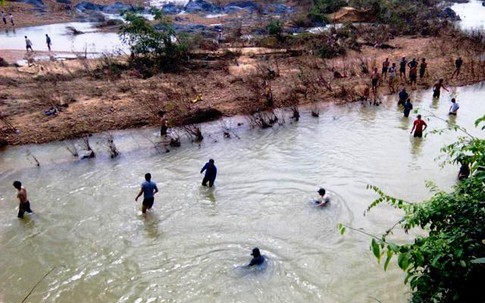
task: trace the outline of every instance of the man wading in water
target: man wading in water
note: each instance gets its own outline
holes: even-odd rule
[[[433,85],[433,98],[439,98],[440,96],[440,92],[441,88],[442,88],[448,92],[448,89],[444,86],[443,81],[445,80],[441,79],[438,82]]]
[[[12,184],[17,190],[17,197],[19,200],[19,207],[18,218],[23,218],[25,212],[32,213],[32,211],[30,207],[30,203],[28,200],[27,195],[27,191],[22,185],[20,181],[16,181]]]
[[[216,178],[217,173],[217,169],[215,165],[214,164],[214,160],[210,158],[209,162],[207,162],[201,170],[200,173],[203,173],[205,170],[205,175],[203,179],[202,184],[203,186],[207,186],[207,182],[209,182],[209,187],[212,187]]]
[[[151,174],[146,172],[145,177],[145,181],[141,184],[141,188],[139,193],[138,194],[135,199],[136,202],[142,194],[144,195],[144,199],[142,205],[142,213],[145,214],[147,210],[152,208],[154,201],[154,196],[158,191],[158,189],[156,183],[151,181]]]
[[[411,131],[412,134],[415,129],[414,136],[414,137],[418,137],[421,138],[422,136],[423,131],[427,128],[427,124],[420,118],[422,118],[421,115],[418,115],[416,120],[414,122],[413,127]]]

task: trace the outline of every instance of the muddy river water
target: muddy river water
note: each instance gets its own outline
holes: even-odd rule
[[[289,123],[269,129],[250,129],[244,117],[202,125],[205,140],[199,145],[183,140],[181,148],[172,149],[169,153],[158,152],[152,143],[159,140],[158,130],[153,128],[114,132],[115,141],[123,155],[115,160],[108,158],[101,134],[90,138],[98,157],[90,160],[74,160],[62,143],[13,147],[0,153],[0,302],[20,302],[44,275],[52,270],[33,291],[27,302],[349,302],[406,302],[409,290],[403,283],[403,274],[394,263],[385,273],[369,251],[369,237],[356,232],[339,235],[337,224],[341,222],[373,234],[384,231],[399,219],[400,213],[382,205],[364,217],[363,212],[375,196],[365,188],[367,184],[377,185],[390,194],[416,202],[430,196],[424,181],[431,180],[447,191],[456,181],[457,166],[439,167],[440,148],[458,137],[458,133],[430,134],[421,140],[412,138],[409,133],[413,118],[405,119],[392,98],[377,107],[359,104],[322,106],[320,119],[313,118],[303,109],[301,122]],[[456,95],[461,107],[456,117],[448,117],[450,95],[446,92],[439,101],[432,101],[430,90],[412,94],[415,107],[426,117],[430,132],[457,123],[474,134],[481,135],[472,123],[485,112],[485,90],[481,84],[457,89]],[[145,172],[151,172],[160,189],[152,212],[145,219],[134,200]],[[12,182],[18,179],[28,188],[34,214],[21,221],[16,218],[17,203]],[[199,171],[208,158],[214,158],[219,171],[215,187],[211,189],[202,187]],[[251,249],[257,245],[268,260],[266,267],[249,269],[239,267],[249,262]],[[310,203],[320,185],[328,189],[332,202],[327,208],[317,209]],[[233,127],[233,139],[223,139],[222,124]],[[393,237],[398,241],[406,241],[410,237],[398,231]],[[35,155],[42,165],[37,168],[29,155]],[[431,112],[442,119],[430,116]]]

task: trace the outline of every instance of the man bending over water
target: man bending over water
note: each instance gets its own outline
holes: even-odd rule
[[[144,195],[144,199],[142,205],[142,213],[145,214],[147,210],[152,208],[154,201],[154,196],[158,191],[158,189],[156,183],[151,181],[151,174],[146,172],[145,177],[145,181],[141,184],[141,188],[138,194],[135,199],[135,202],[142,194]]]
[[[16,181],[12,184],[17,190],[17,197],[19,200],[19,207],[18,218],[23,218],[23,216],[25,212],[32,213],[32,211],[30,207],[30,203],[28,200],[27,195],[27,191],[25,187],[22,187],[22,185],[20,181]]]

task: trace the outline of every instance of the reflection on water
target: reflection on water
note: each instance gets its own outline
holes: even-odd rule
[[[381,106],[364,106],[358,103],[339,106],[323,106],[318,120],[304,110],[300,122],[264,130],[256,129],[249,130],[245,118],[236,118],[231,124],[240,139],[223,139],[220,122],[203,125],[203,131],[213,138],[196,147],[185,140],[182,147],[158,154],[151,141],[159,140],[158,128],[115,132],[115,141],[123,156],[117,159],[110,159],[100,136],[93,136],[92,143],[98,157],[87,161],[74,160],[62,143],[9,148],[0,155],[0,254],[0,279],[5,302],[19,302],[28,290],[53,266],[66,266],[50,274],[30,297],[32,302],[194,302],[225,302],[229,301],[258,302],[309,302],[368,302],[372,296],[383,302],[406,302],[408,290],[403,284],[403,273],[395,266],[384,273],[369,251],[369,239],[355,232],[340,236],[336,227],[339,222],[374,233],[382,232],[398,221],[400,213],[384,207],[362,216],[374,195],[364,187],[368,184],[377,185],[389,194],[414,201],[429,197],[424,180],[432,180],[445,190],[455,183],[457,167],[440,168],[434,160],[442,146],[453,141],[459,133],[451,132],[440,135],[429,134],[434,129],[441,129],[453,122],[465,127],[473,134],[479,134],[472,124],[485,110],[485,90],[477,85],[457,90],[461,109],[456,117],[448,117],[448,94],[434,105],[430,89],[414,102],[415,108],[426,117],[429,110],[442,119],[429,117],[427,136],[421,139],[413,138],[410,132],[415,113],[404,119],[395,99],[384,100]],[[133,202],[145,172],[151,172],[160,189],[152,211],[144,218],[140,212],[141,203]],[[30,219],[21,221],[16,218],[16,200],[12,180],[20,179],[28,189],[34,214]],[[249,263],[251,249],[256,246],[270,259],[263,272],[241,272],[233,266]],[[214,158],[219,170],[215,188],[201,187],[200,167],[210,158]],[[315,207],[307,202],[314,198],[319,187],[327,188],[332,201],[327,208]],[[27,149],[39,159],[41,166],[37,169],[25,156]],[[393,236],[403,242],[409,237],[402,233]]]

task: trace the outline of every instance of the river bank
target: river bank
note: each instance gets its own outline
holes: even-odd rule
[[[369,74],[361,69],[380,65],[385,58],[397,63],[401,57],[414,58],[427,58],[428,71],[424,79],[418,81],[418,89],[428,89],[440,78],[445,78],[445,85],[451,88],[484,81],[483,62],[477,62],[473,55],[451,43],[448,37],[430,38],[398,37],[390,42],[394,49],[381,49],[365,45],[360,52],[349,52],[346,56],[327,60],[319,59],[307,54],[293,55],[284,51],[256,48],[245,48],[224,52],[212,53],[212,60],[202,61],[204,68],[173,74],[162,74],[146,79],[132,69],[117,75],[110,75],[109,69],[96,69],[108,60],[81,60],[54,62],[39,62],[32,66],[2,68],[0,82],[4,88],[0,96],[0,110],[3,114],[3,121],[1,125],[5,140],[11,145],[47,142],[79,137],[87,134],[112,130],[159,125],[158,110],[166,111],[168,120],[183,116],[197,116],[201,110],[214,109],[220,112],[220,116],[232,116],[238,114],[249,114],[268,109],[264,95],[266,74],[269,69],[276,73],[275,79],[267,80],[271,88],[275,107],[288,107],[311,103],[326,102],[344,103],[362,100],[366,93],[366,85],[370,84]],[[450,79],[454,69],[454,58],[462,56],[465,62],[461,76]],[[378,89],[378,100],[391,93],[385,82]],[[46,115],[45,111],[55,106],[61,111],[56,115]],[[409,86],[403,80],[395,86]],[[335,72],[346,76],[336,79]],[[177,126],[177,122],[172,120],[172,126]]]

